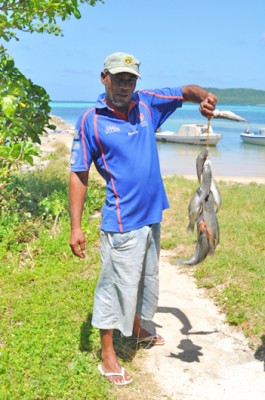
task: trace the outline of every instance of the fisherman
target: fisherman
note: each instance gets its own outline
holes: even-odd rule
[[[105,92],[99,96],[95,106],[84,112],[77,121],[76,130],[72,148],[70,183],[70,205],[71,227],[70,245],[73,253],[78,257],[85,258],[85,236],[81,227],[82,214],[87,188],[90,167],[93,161],[97,169],[106,182],[106,200],[102,210],[101,233],[101,272],[95,293],[92,325],[100,329],[102,363],[98,366],[100,373],[115,385],[125,385],[133,381],[128,372],[122,367],[117,359],[113,345],[113,330],[117,329],[126,337],[156,345],[164,344],[164,340],[160,335],[151,333],[144,329],[143,322],[152,320],[157,308],[158,298],[158,266],[160,246],[160,226],[163,210],[169,207],[161,176],[156,142],[155,133],[170,115],[186,101],[200,104],[200,113],[207,118],[212,118],[217,100],[216,96],[196,85],[150,90],[135,90],[140,73],[139,68],[141,62],[132,55],[117,51],[106,58],[100,80],[105,87]]]

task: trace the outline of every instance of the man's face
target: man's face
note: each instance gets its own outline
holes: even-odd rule
[[[125,72],[116,74],[112,74],[108,72],[101,72],[101,82],[105,85],[106,93],[107,104],[120,111],[127,111],[128,106],[136,86],[137,81],[137,77],[135,75]]]

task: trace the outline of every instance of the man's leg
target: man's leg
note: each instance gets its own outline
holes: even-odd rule
[[[104,330],[100,329],[101,345],[101,349],[102,365],[101,367],[104,373],[120,373],[122,368],[117,359],[113,344],[113,330]],[[150,333],[141,327],[140,318],[136,314],[134,321],[134,323],[132,335],[136,338],[144,338],[150,336]],[[124,377],[115,375],[108,376],[107,379],[112,383],[123,383],[124,379],[127,381],[131,379],[126,370],[125,369]],[[154,344],[164,344],[164,340],[161,336],[157,335],[158,336],[151,341]]]
[[[141,326],[141,318],[148,321],[152,320],[157,308],[159,291],[159,266],[160,244],[160,223],[151,225],[147,242],[146,253],[143,268],[141,279],[139,286],[138,295],[136,315],[135,317],[132,336],[141,339],[152,336],[153,332],[149,332]],[[152,344],[164,344],[164,339],[158,333],[155,338],[152,339]]]
[[[118,361],[113,345],[113,330],[100,330],[101,343],[102,369],[106,373],[120,373],[122,368]],[[123,377],[114,375],[112,376],[108,376],[107,379],[111,382],[116,384],[119,383],[123,383]],[[125,370],[124,379],[127,381],[131,379]]]

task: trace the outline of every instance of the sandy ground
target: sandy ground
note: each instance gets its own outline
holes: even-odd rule
[[[215,306],[204,289],[198,289],[191,269],[173,265],[168,262],[168,253],[162,250],[160,266],[160,297],[158,311],[154,320],[156,331],[164,337],[166,341],[165,346],[155,346],[146,353],[143,370],[153,374],[154,379],[161,390],[153,400],[171,399],[178,400],[265,400],[265,354],[260,355],[248,347],[247,340],[239,330],[225,324],[225,318]]]
[[[260,354],[250,349],[246,339],[238,329],[228,326],[225,322],[225,318],[215,306],[204,289],[198,289],[191,269],[169,264],[169,253],[162,251],[160,266],[160,297],[158,311],[155,317],[154,322],[157,332],[165,338],[166,342],[165,346],[155,346],[145,352],[145,356],[141,361],[141,372],[150,374],[158,387],[156,394],[145,398],[152,400],[253,400],[265,400],[265,356],[264,352]],[[45,153],[51,152],[57,142],[64,142],[70,149],[73,136],[73,127],[58,119],[57,123],[59,132],[50,134],[42,139],[42,148]],[[214,177],[225,181],[247,183],[252,182],[265,183],[265,179],[258,178]],[[194,175],[185,178],[197,179]],[[139,374],[134,379],[141,379]]]

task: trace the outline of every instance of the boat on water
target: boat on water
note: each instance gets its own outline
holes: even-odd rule
[[[204,124],[183,124],[177,132],[170,131],[166,131],[156,132],[156,140],[159,141],[180,143],[185,144],[204,145],[215,146],[223,136],[222,134],[214,133],[210,125],[208,133],[208,125]]]
[[[265,128],[261,128],[256,132],[251,131],[248,127],[244,132],[240,134],[240,137],[243,142],[246,143],[258,145],[264,145],[265,147]]]

